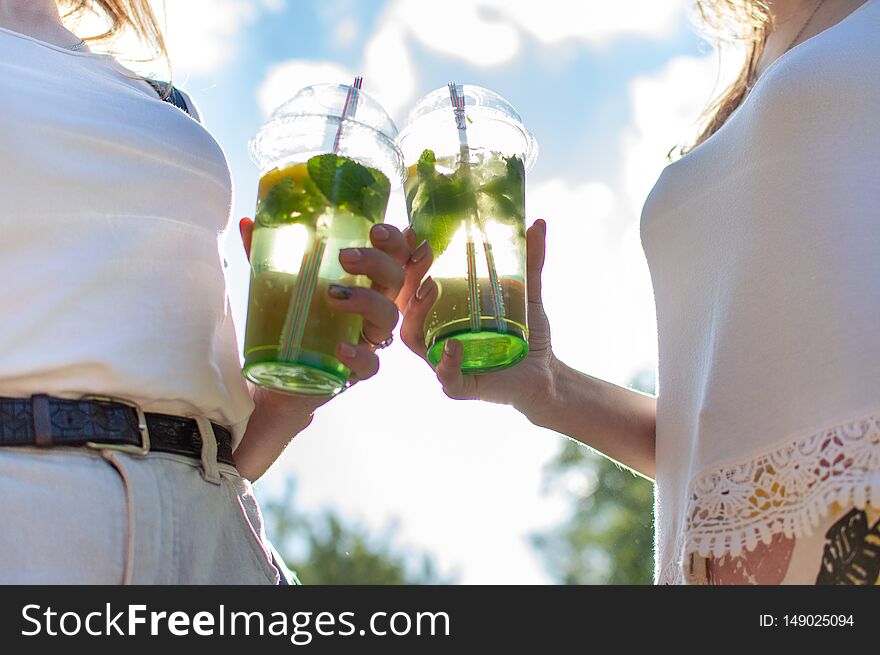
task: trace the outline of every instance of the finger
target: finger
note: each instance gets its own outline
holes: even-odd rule
[[[546,241],[546,222],[539,218],[527,231],[526,235],[527,249],[527,290],[529,302],[540,303],[542,298],[542,271],[545,259]]]
[[[401,339],[412,351],[427,361],[427,349],[425,344],[424,323],[428,313],[439,295],[439,288],[436,282],[429,276],[425,280],[412,297],[405,310],[403,321],[400,332]]]
[[[433,254],[429,245],[425,240],[421,245],[414,249],[409,261],[406,265],[404,271],[404,282],[397,297],[397,304],[399,309],[404,310],[421,284],[433,261]]]
[[[402,232],[411,251],[415,250],[417,243],[417,236],[414,230],[411,226],[407,226]]]
[[[411,251],[406,238],[396,227],[385,224],[375,224],[370,232],[370,240],[374,247],[386,253],[390,256],[402,266],[406,264],[410,257]]]
[[[463,354],[462,345],[455,339],[451,338],[446,340],[441,360],[436,369],[437,378],[441,383],[445,394],[452,399],[462,399],[466,398],[464,378],[461,369]]]
[[[375,343],[380,343],[390,336],[399,319],[399,314],[393,302],[376,290],[360,287],[348,287],[340,285],[328,285],[328,302],[331,307],[339,311],[361,315],[364,319],[363,331],[366,338]]]
[[[378,372],[380,365],[378,356],[369,348],[364,345],[357,345],[343,342],[336,347],[336,355],[343,364],[351,370],[355,380],[365,380],[371,378]]]
[[[246,217],[242,219],[239,224],[241,238],[247,258],[250,260],[250,254],[254,224],[254,221]]]
[[[403,267],[388,254],[380,250],[371,248],[347,248],[340,251],[339,260],[345,270],[350,273],[369,277],[373,284],[373,288],[382,293],[392,301],[396,299],[405,281],[405,273]]]

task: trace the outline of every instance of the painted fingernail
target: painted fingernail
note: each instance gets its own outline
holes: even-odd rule
[[[355,248],[348,248],[340,251],[340,260],[344,262],[354,263],[361,259],[362,255],[361,249]]]
[[[348,287],[340,285],[328,285],[328,295],[332,298],[339,300],[349,300],[352,296],[352,290]]]
[[[387,240],[390,236],[390,232],[385,226],[381,225],[375,225],[372,229],[372,236],[374,240],[379,241],[383,241]]]
[[[341,355],[347,358],[352,358],[356,356],[357,352],[356,348],[352,345],[347,343],[340,343],[339,350]]]
[[[412,263],[417,263],[423,259],[431,250],[429,245],[427,241],[425,240],[415,249],[411,255],[410,259]]]
[[[426,296],[430,288],[432,281],[433,281],[431,276],[428,276],[417,290],[415,295],[417,300],[423,300]]]

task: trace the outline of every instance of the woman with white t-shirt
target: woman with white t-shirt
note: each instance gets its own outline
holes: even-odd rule
[[[225,156],[184,95],[171,87],[148,83],[105,54],[98,54],[65,27],[65,17],[90,10],[107,19],[110,36],[129,29],[162,54],[165,48],[148,0],[0,0],[0,279],[0,345],[0,583],[275,583],[279,579],[248,480],[258,479],[325,400],[288,397],[249,386],[241,374],[220,249],[232,208],[231,176]],[[360,344],[340,344],[336,355],[362,380],[378,372],[377,349],[386,344],[399,316],[394,301],[405,281],[404,265],[427,250],[411,251],[403,235],[391,226],[376,225],[370,234],[374,248],[344,250],[339,259],[346,271],[371,277],[373,288],[333,287],[329,303],[339,311],[362,314],[365,324]],[[240,223],[242,241],[249,248],[252,221]]]
[[[880,567],[880,161],[880,0],[697,0],[697,6],[711,31],[743,41],[746,58],[738,79],[709,110],[707,126],[693,148],[665,170],[643,207],[641,234],[655,290],[659,339],[658,395],[656,399],[586,376],[560,363],[551,349],[549,325],[540,300],[546,225],[540,220],[527,231],[530,356],[515,368],[485,376],[461,376],[462,346],[451,339],[436,372],[449,397],[509,403],[534,423],[569,435],[656,481],[656,581],[663,583],[810,583],[877,584]],[[410,347],[424,358],[423,319],[436,298],[437,286],[429,277],[409,301],[401,334]],[[591,303],[572,287],[571,302]]]

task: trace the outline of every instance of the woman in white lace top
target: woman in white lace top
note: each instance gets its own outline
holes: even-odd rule
[[[880,341],[880,149],[880,0],[698,0],[697,5],[709,28],[735,34],[745,42],[746,61],[738,79],[709,111],[706,129],[693,147],[666,169],[646,202],[642,218],[642,238],[655,289],[659,339],[658,397],[651,398],[576,372],[555,359],[541,302],[541,281],[546,225],[540,220],[528,230],[530,356],[516,368],[487,376],[463,377],[460,372],[461,346],[452,340],[436,372],[448,396],[513,404],[534,423],[571,436],[656,481],[656,577],[659,582],[720,583],[877,583],[880,572]],[[409,304],[402,333],[409,346],[424,357],[421,324],[438,291],[429,278]]]

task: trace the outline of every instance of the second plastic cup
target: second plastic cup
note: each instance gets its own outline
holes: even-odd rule
[[[400,183],[403,171],[401,155],[395,143],[397,128],[379,104],[363,92],[344,85],[323,84],[305,88],[275,111],[250,146],[261,173],[251,252],[251,277],[244,354],[244,375],[258,385],[284,393],[319,396],[333,395],[344,389],[351,372],[334,354],[340,342],[358,343],[362,327],[362,317],[336,310],[329,304],[329,286],[368,286],[370,280],[345,272],[338,259],[342,248],[369,246],[369,231],[374,224],[383,222],[390,190]]]
[[[430,273],[439,286],[439,295],[424,323],[429,362],[435,365],[440,361],[446,340],[453,337],[463,345],[463,372],[469,375],[506,369],[522,360],[528,354],[528,335],[525,275],[525,175],[537,158],[537,144],[512,106],[499,95],[481,87],[462,85],[434,90],[416,104],[398,141],[409,173],[405,183],[406,203],[411,226],[420,240],[427,239],[435,257]]]

